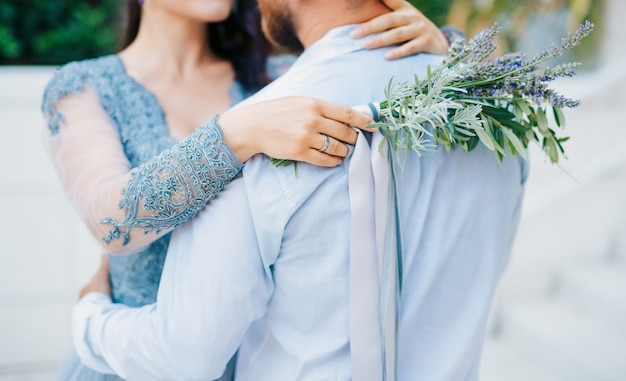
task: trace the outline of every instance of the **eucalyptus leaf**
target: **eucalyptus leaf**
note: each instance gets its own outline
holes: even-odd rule
[[[521,101],[516,101],[515,103],[522,111],[525,115],[529,115],[533,113],[532,112],[529,106],[526,101],[519,100]]]
[[[549,127],[547,118],[545,112],[545,110],[541,108],[538,108],[535,113],[538,126],[539,130],[543,132],[547,131]]]
[[[504,156],[505,155],[504,146],[504,138],[502,132],[501,134],[502,127],[497,121],[493,121],[493,133],[492,137],[495,143],[495,148],[500,154]]]
[[[485,114],[490,116],[498,120],[511,120],[515,118],[515,114],[505,109],[491,106],[484,105],[482,108],[482,112]]]
[[[557,125],[558,126],[562,128],[565,127],[565,118],[562,110],[558,107],[554,106],[555,107],[552,107],[554,118]]]
[[[547,138],[545,139],[546,147],[546,151],[551,162],[554,163],[558,163],[558,150],[554,139],[552,138]]]
[[[471,151],[472,150],[477,146],[480,141],[481,140],[477,137],[479,136],[474,136],[467,142],[466,147],[467,151]]]
[[[526,155],[525,148],[521,141],[519,139],[514,133],[514,132],[506,128],[502,128],[502,130],[511,143],[514,147],[516,152],[525,159],[526,159]]]
[[[512,129],[518,132],[523,133],[528,129],[520,123],[514,120],[510,120],[504,119],[506,120],[499,120],[499,122],[503,125]]]
[[[483,129],[476,129],[476,134],[480,140],[489,150],[494,151],[495,149],[495,143],[489,134]]]

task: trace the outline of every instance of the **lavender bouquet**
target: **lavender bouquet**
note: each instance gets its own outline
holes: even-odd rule
[[[562,39],[560,46],[554,45],[531,58],[520,52],[509,53],[493,60],[487,59],[496,49],[494,38],[500,29],[496,25],[478,34],[466,44],[462,41],[455,42],[440,66],[433,69],[429,68],[426,79],[420,79],[416,76],[413,84],[406,83],[394,84],[392,78],[385,92],[386,100],[369,106],[379,113],[373,117],[379,121],[368,127],[377,127],[390,142],[400,161],[407,151],[424,152],[442,146],[449,150],[459,146],[469,152],[481,143],[493,152],[498,161],[509,155],[519,155],[525,158],[525,150],[531,141],[539,142],[552,163],[557,163],[564,150],[562,145],[568,138],[558,136],[554,128],[550,127],[547,114],[551,108],[557,127],[564,127],[563,107],[577,107],[581,101],[567,98],[547,86],[550,82],[557,78],[574,76],[581,65],[577,63],[560,64],[554,67],[540,67],[545,61],[562,55],[564,51],[576,46],[593,31],[594,25],[587,20],[573,33]]]
[[[408,151],[420,153],[442,146],[449,150],[459,146],[470,152],[480,143],[492,151],[499,162],[506,156],[519,155],[526,158],[525,150],[531,141],[539,142],[552,163],[558,163],[559,157],[565,153],[562,144],[569,138],[557,136],[556,130],[550,126],[548,115],[550,108],[557,127],[564,127],[565,120],[562,109],[577,107],[581,101],[567,98],[549,87],[549,82],[561,77],[573,77],[581,64],[577,62],[541,67],[546,61],[560,56],[567,50],[576,46],[593,31],[594,25],[588,20],[573,33],[562,39],[560,47],[555,44],[531,58],[521,52],[512,52],[492,60],[487,58],[496,50],[494,39],[500,28],[496,25],[483,31],[466,43],[460,39],[454,42],[440,65],[434,68],[429,67],[426,80],[415,77],[414,84],[404,83],[394,84],[392,77],[385,91],[386,100],[368,105],[376,122],[368,127],[377,127],[390,142],[396,157],[402,163]],[[291,165],[291,160],[271,159],[275,166]],[[369,108],[357,105],[360,110]]]

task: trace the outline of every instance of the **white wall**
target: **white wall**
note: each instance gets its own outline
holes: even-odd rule
[[[0,160],[2,171],[0,179],[0,208],[3,217],[0,221],[0,380],[52,380],[51,373],[70,345],[69,328],[70,310],[76,299],[79,286],[87,280],[97,264],[98,252],[94,242],[90,241],[63,195],[53,170],[44,153],[40,138],[43,122],[39,108],[43,88],[54,70],[50,68],[18,68],[0,67]]]

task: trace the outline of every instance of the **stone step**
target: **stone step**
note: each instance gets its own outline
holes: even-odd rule
[[[49,362],[35,362],[7,365],[9,366],[0,366],[0,381],[54,381],[58,380],[58,371],[59,365],[57,361],[52,362],[48,361]]]
[[[0,310],[0,375],[16,373],[18,369],[28,369],[37,364],[37,370],[54,370],[53,366],[66,356],[71,346],[70,322],[71,306],[53,303],[48,304],[42,303],[35,305],[27,302],[23,305],[3,306]],[[52,369],[42,369],[46,363]]]
[[[555,299],[538,301],[511,303],[502,307],[502,335],[514,345],[540,358],[538,365],[557,371],[563,381],[626,381],[626,329],[612,329],[597,321],[586,310],[578,308],[562,300]]]
[[[583,310],[597,322],[605,325],[609,328],[626,332],[625,324],[626,320],[626,263],[613,262],[613,263],[569,266],[558,273],[557,278],[557,291],[559,298],[572,305]]]
[[[486,341],[483,350],[479,379],[482,381],[556,381],[561,380],[560,376],[556,370],[549,367],[548,364],[542,363],[535,356],[517,345],[511,340],[502,336],[491,336]]]
[[[39,372],[37,373],[25,373],[12,375],[8,375],[0,374],[0,381],[57,381],[57,376],[56,372]]]

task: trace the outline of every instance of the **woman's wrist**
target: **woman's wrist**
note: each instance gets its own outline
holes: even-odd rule
[[[259,152],[256,145],[256,141],[254,131],[256,129],[250,127],[244,118],[238,117],[236,111],[232,111],[224,115],[220,115],[216,122],[222,131],[224,142],[236,156],[237,160],[241,163],[243,163]]]

